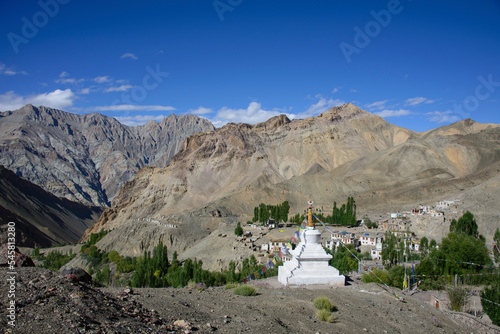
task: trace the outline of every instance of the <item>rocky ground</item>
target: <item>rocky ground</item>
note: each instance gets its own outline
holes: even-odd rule
[[[438,333],[499,333],[500,329],[487,320],[464,313],[451,312],[434,308],[428,302],[396,292],[405,300],[401,301],[380,285],[351,282],[349,286],[335,288],[313,287],[284,288],[275,278],[250,282],[257,288],[257,296],[248,297],[235,295],[232,290],[223,288],[191,289],[153,289],[145,288],[124,292],[124,288],[95,288],[85,283],[68,281],[62,274],[39,268],[16,268],[15,300],[16,304],[16,326],[13,330],[7,323],[10,283],[6,280],[10,277],[8,269],[0,269],[0,327],[12,333],[210,333]],[[327,296],[335,306],[335,321],[331,323],[319,321],[312,301],[319,296]]]

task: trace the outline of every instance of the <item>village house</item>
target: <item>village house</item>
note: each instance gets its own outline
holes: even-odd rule
[[[377,234],[365,233],[365,234],[360,236],[359,238],[360,242],[361,245],[364,246],[368,245],[375,246],[378,244],[376,243],[382,243],[383,239],[383,237]]]
[[[440,217],[444,216],[444,212],[443,211],[435,210],[431,210],[430,215],[433,217]]]
[[[382,257],[381,252],[382,254],[382,243],[377,243],[376,247],[370,251],[371,258],[374,260],[381,259]]]
[[[410,238],[415,237],[415,234],[413,232],[407,231],[391,231],[391,233],[397,237],[406,238]]]
[[[358,247],[360,245],[359,240],[354,233],[351,233],[344,231],[340,232],[336,232],[332,233],[330,242],[327,241],[325,246],[330,249],[333,250],[334,245],[336,247],[340,245],[340,241],[344,244],[350,244],[354,246],[354,247]]]
[[[455,201],[454,200],[452,201],[443,200],[436,203],[436,209],[441,210],[445,210],[449,209],[455,205]]]
[[[278,253],[281,251],[282,247],[286,246],[286,245],[289,241],[290,240],[282,239],[274,239],[269,242],[268,251],[274,253]]]

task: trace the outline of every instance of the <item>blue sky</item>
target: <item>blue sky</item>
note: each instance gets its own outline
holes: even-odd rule
[[[302,1],[220,0],[88,1],[66,0],[12,1],[0,0],[0,111],[16,109],[27,103],[48,106],[79,114],[97,112],[114,117],[129,125],[137,125],[169,115],[193,113],[209,119],[217,126],[230,122],[256,123],[283,112],[291,118],[302,118],[319,114],[334,106],[349,102],[383,117],[391,123],[418,131],[424,131],[468,117],[482,123],[500,123],[500,0],[462,1],[396,1]]]

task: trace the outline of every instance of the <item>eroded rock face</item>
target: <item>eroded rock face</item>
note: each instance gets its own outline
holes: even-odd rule
[[[19,110],[0,113],[0,164],[57,196],[62,197],[88,205],[108,206],[124,183],[130,180],[143,166],[167,166],[173,155],[179,151],[186,137],[195,133],[214,130],[213,125],[207,120],[191,115],[181,116],[171,115],[158,123],[153,121],[139,127],[129,127],[120,123],[115,119],[99,114],[77,115],[49,108],[27,105]]]

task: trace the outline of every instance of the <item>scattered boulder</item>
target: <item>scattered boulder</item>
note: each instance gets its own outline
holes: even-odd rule
[[[84,270],[80,268],[70,268],[69,269],[65,269],[62,273],[67,280],[75,282],[81,282],[90,283],[92,282],[92,278],[90,274],[89,274]]]
[[[191,329],[191,325],[185,320],[177,320],[174,322],[174,326],[177,327],[184,329]]]
[[[0,267],[9,267],[9,262],[14,261],[14,267],[35,267],[33,260],[28,256],[20,252],[16,246],[13,250],[14,252],[14,259],[8,257],[9,253],[8,244],[4,244],[0,246]]]

